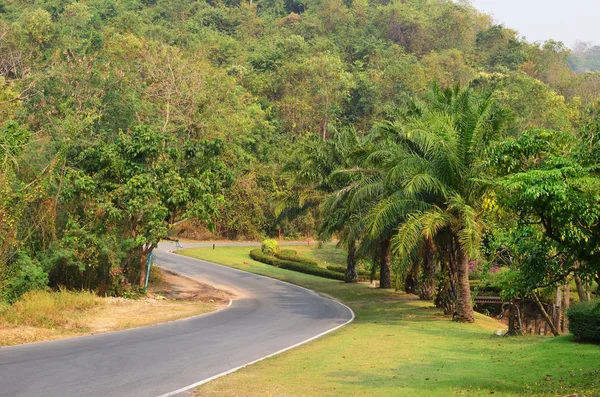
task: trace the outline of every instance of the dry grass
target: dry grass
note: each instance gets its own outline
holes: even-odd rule
[[[150,294],[148,298],[134,300],[121,298],[102,298],[88,292],[63,291],[58,292],[44,291],[36,291],[25,294],[22,299],[12,305],[0,306],[0,346],[4,346],[48,340],[53,340],[82,335],[133,328],[181,319],[213,311],[225,306],[229,300],[205,294],[196,294],[192,298],[186,297],[182,299],[166,299],[160,295]],[[177,277],[170,275],[169,282],[160,282],[160,290],[167,293],[180,287]],[[190,280],[181,278],[186,284],[186,294],[194,287],[190,285]],[[198,290],[205,291],[205,286],[196,282]]]

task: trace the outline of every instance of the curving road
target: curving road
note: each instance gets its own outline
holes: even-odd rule
[[[12,397],[25,396],[65,397],[72,396],[138,396],[149,397],[184,396],[197,385],[258,360],[312,339],[350,322],[354,316],[349,308],[306,289],[219,265],[166,252],[164,248],[154,251],[155,260],[161,267],[210,284],[235,291],[240,298],[233,301],[229,307],[213,313],[189,319],[154,326],[56,341],[0,348],[0,396]]]

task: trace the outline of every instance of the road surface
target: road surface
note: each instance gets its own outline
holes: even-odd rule
[[[13,397],[126,396],[130,397],[185,396],[199,383],[306,341],[350,322],[354,314],[346,306],[305,289],[275,280],[167,252],[163,249],[171,245],[167,243],[154,252],[155,260],[161,267],[237,293],[240,298],[232,301],[229,307],[213,313],[185,320],[147,327],[62,340],[0,348],[0,396]]]

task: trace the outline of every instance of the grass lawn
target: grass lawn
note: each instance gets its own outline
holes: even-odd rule
[[[331,265],[346,266],[346,251],[343,249],[339,249],[332,245],[324,245],[321,249],[317,248],[316,243],[310,246],[306,245],[289,247],[282,247],[282,249],[292,249],[297,251],[298,255],[318,262],[320,266],[325,267]]]
[[[351,307],[358,316],[353,323],[306,345],[263,361],[202,386],[196,392],[196,396],[446,396],[461,394],[479,396],[488,395],[511,396],[531,395],[544,396],[563,396],[577,393],[589,397],[600,396],[600,346],[573,343],[570,336],[504,338],[493,336],[493,331],[504,327],[492,319],[479,315],[475,324],[459,324],[451,321],[429,303],[415,300],[409,296],[372,288],[366,285],[352,285],[264,265],[249,258],[250,247],[218,247],[181,250],[179,253],[294,283],[334,297]],[[339,250],[328,246],[321,249],[311,247],[312,257],[338,257]],[[305,251],[298,249],[299,254],[309,256]]]

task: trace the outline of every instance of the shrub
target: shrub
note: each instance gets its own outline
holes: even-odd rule
[[[587,342],[600,343],[600,299],[596,299],[591,301],[575,304],[568,310],[567,314],[569,321],[569,328],[571,332],[578,340]]]
[[[346,266],[336,265],[329,265],[331,266],[327,266],[327,269],[331,271],[343,274],[345,274],[347,268]],[[370,272],[358,269],[356,269],[358,275],[364,277],[370,276]]]
[[[279,245],[277,241],[278,240],[271,239],[267,239],[263,241],[261,248],[261,252],[266,255],[273,256],[279,251]]]
[[[322,277],[337,280],[343,281],[344,275],[339,273],[333,272],[327,269],[312,265],[284,260],[263,254],[261,249],[255,249],[250,252],[251,258],[257,261],[277,267],[284,269],[291,270],[303,273]]]
[[[336,265],[329,265],[331,266],[327,266],[327,269],[332,271],[344,274],[347,268],[348,267]]]
[[[3,288],[2,295],[3,300],[5,300],[10,303],[17,301],[18,299],[28,291],[44,289],[48,283],[48,275],[37,261],[31,258],[26,253],[19,253],[16,261],[14,265],[15,271],[12,277],[8,280]]]
[[[276,257],[280,259],[294,262],[306,264],[307,265],[318,266],[317,262],[309,259],[298,256],[296,251],[287,249],[289,250],[282,250],[275,254]]]
[[[470,280],[470,284],[471,290],[477,290],[479,294],[491,293],[500,294],[501,290],[501,287],[495,284],[488,281],[482,280]]]

